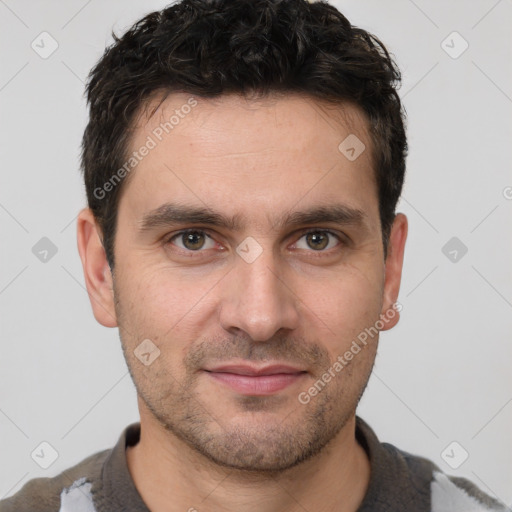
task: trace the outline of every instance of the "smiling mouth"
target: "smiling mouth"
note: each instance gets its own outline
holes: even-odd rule
[[[240,394],[258,396],[264,396],[273,394],[279,392],[303,379],[308,372],[303,370],[286,365],[274,365],[258,368],[246,365],[226,365],[203,371],[216,381]]]

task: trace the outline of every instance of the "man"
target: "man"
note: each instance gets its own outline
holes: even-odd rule
[[[406,144],[401,103],[395,88],[400,77],[384,46],[373,35],[352,26],[332,5],[301,0],[185,0],[142,19],[110,47],[91,73],[87,91],[91,118],[84,134],[82,161],[89,206],[78,217],[78,246],[95,319],[106,327],[118,327],[126,361],[137,390],[141,422],[127,427],[114,448],[93,455],[54,478],[31,480],[14,496],[0,503],[0,511],[276,511],[477,511],[506,510],[465,479],[446,476],[431,462],[382,443],[355,412],[374,365],[379,331],[391,329],[400,319],[398,299],[408,220],[395,210],[404,181]]]

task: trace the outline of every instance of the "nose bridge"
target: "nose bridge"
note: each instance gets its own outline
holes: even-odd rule
[[[244,331],[255,341],[264,341],[270,338],[281,329],[293,329],[297,326],[298,317],[295,298],[284,282],[283,278],[280,274],[280,262],[276,260],[271,248],[262,246],[258,249],[249,241],[245,247],[243,243],[237,249],[238,255],[235,260],[235,270],[231,272],[229,285],[223,298],[221,322],[225,330],[231,330],[236,328]],[[256,249],[259,254],[255,255],[254,251],[250,258],[246,256]]]

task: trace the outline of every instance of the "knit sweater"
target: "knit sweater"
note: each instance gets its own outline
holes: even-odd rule
[[[360,418],[356,416],[356,438],[368,455],[371,467],[370,482],[365,496],[357,512],[478,512],[493,511],[506,512],[508,509],[484,493],[467,479],[446,475],[430,460],[407,453],[388,443],[381,443],[371,428]],[[16,494],[0,502],[0,512],[150,512],[135,486],[128,469],[126,458],[126,446],[134,446],[140,439],[140,423],[133,423],[125,428],[114,447],[94,454],[52,478],[37,478],[29,481]]]

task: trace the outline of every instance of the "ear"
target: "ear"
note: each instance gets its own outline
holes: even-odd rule
[[[381,331],[389,330],[399,322],[401,306],[397,302],[400,286],[402,271],[405,245],[408,231],[408,223],[407,218],[403,213],[398,213],[395,217],[391,230],[389,239],[387,256],[385,264],[385,278],[383,298],[383,304],[381,312],[381,316],[384,326]],[[389,312],[394,312],[392,316]]]
[[[101,238],[101,231],[90,209],[85,208],[78,214],[77,229],[77,244],[83,268],[86,286],[89,297],[96,320],[105,327],[117,327],[117,321],[114,304],[113,279]]]

